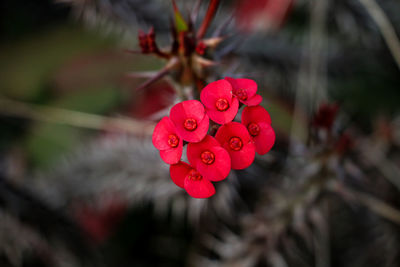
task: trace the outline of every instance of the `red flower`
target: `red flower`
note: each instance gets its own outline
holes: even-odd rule
[[[206,179],[213,181],[221,181],[227,177],[231,169],[231,161],[230,157],[228,153],[225,149],[221,147],[217,140],[209,135],[207,135],[201,142],[197,143],[189,143],[187,149],[187,156],[189,161],[192,166],[195,166],[199,173]]]
[[[239,79],[235,79],[228,77],[224,78],[231,84],[232,88],[232,93],[238,98],[240,102],[246,105],[251,106],[259,105],[261,103],[262,99],[261,95],[256,94],[257,90],[257,86],[256,82],[250,79],[244,79],[246,78]]]
[[[245,126],[237,122],[231,122],[221,126],[218,130],[215,137],[220,144],[227,150],[231,158],[231,165],[232,169],[243,169],[248,167],[254,161],[256,148],[252,140],[250,135]]]
[[[246,126],[252,138],[255,143],[256,148],[256,152],[261,155],[265,154],[271,149],[274,144],[275,140],[275,134],[273,129],[270,124],[271,124],[271,119],[268,113],[263,107],[259,106],[254,106],[250,107],[244,107],[242,114],[242,124]]]
[[[215,122],[220,124],[224,124],[232,121],[236,115],[238,111],[238,102],[237,98],[232,95],[232,87],[228,81],[222,80],[218,80],[207,85],[201,92],[200,98],[202,103],[205,105],[207,113],[211,120]]]
[[[170,118],[174,125],[179,136],[183,138],[183,140],[190,142],[198,142],[202,140],[206,134],[208,130],[209,126],[209,117],[205,114],[205,110],[203,105],[199,101],[195,100],[188,100],[177,104],[173,106],[170,112]]]
[[[174,125],[168,117],[164,117],[156,126],[153,133],[152,140],[154,146],[160,151],[160,155],[164,162],[168,164],[175,164],[179,162],[181,158],[182,154],[183,146],[183,140],[179,136]]]
[[[215,189],[212,183],[208,180],[203,178],[203,176],[195,169],[188,164],[182,161],[177,164],[171,165],[170,168],[170,175],[173,182],[178,186],[185,189],[187,193],[191,196],[195,198],[206,198],[210,197],[215,194]]]

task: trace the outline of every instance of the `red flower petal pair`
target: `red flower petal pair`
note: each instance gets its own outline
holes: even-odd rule
[[[232,86],[228,81],[224,80],[218,80],[207,85],[201,92],[200,98],[206,109],[207,114],[210,118],[210,119],[219,124],[224,124],[232,121],[237,114],[239,105],[238,100],[232,93]]]
[[[188,164],[182,161],[177,164],[171,165],[170,168],[170,175],[173,182],[178,186],[185,189],[187,193],[191,196],[195,198],[206,198],[210,197],[215,194],[215,189],[213,184],[208,180],[203,177],[198,171]]]
[[[188,159],[191,165],[195,166],[199,173],[205,178],[211,181],[221,181],[227,177],[231,169],[231,160],[229,155],[227,151],[223,148],[222,148],[217,140],[209,135],[207,135],[201,142],[197,143],[189,143],[187,149],[187,153]]]
[[[189,142],[200,142],[204,138],[207,133],[209,126],[209,118],[205,112],[204,106],[200,102],[196,100],[188,100],[177,104],[173,106],[170,112],[170,118],[175,126],[177,132],[182,139]]]
[[[246,78],[238,79],[234,79],[226,76],[225,80],[226,80],[231,84],[232,88],[232,93],[238,98],[240,102],[246,105],[251,106],[259,105],[261,103],[262,99],[261,95],[256,94],[257,90],[257,86],[256,82],[250,79],[244,79]]]
[[[164,117],[156,126],[153,133],[152,140],[154,146],[160,151],[160,155],[164,162],[168,164],[175,164],[179,162],[181,158],[182,154],[183,146],[183,140],[179,136],[174,125],[168,117]]]
[[[275,142],[275,133],[271,125],[271,119],[269,114],[263,107],[259,106],[253,106],[251,107],[245,107],[242,113],[242,124],[247,127],[248,132],[250,133],[251,137],[255,144],[257,154],[263,155],[267,153],[271,149]]]
[[[220,144],[227,150],[231,158],[231,168],[237,170],[244,169],[251,165],[254,160],[255,156],[255,152],[256,148],[248,131],[244,125],[240,123],[236,122],[231,122],[221,126],[218,130],[215,137]]]

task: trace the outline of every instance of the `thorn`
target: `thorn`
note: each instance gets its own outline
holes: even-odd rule
[[[159,72],[155,71],[145,71],[141,72],[133,72],[127,73],[124,75],[130,78],[151,78],[155,76]]]
[[[140,91],[144,89],[154,83],[159,80],[167,74],[168,74],[169,70],[167,70],[163,69],[154,76],[145,82],[140,85],[136,89],[136,91]]]
[[[135,50],[125,49],[123,50],[125,53],[134,54],[143,54],[143,52],[141,51]]]
[[[144,31],[140,29],[139,28],[138,33],[139,38],[145,38],[146,35]]]
[[[212,37],[216,37],[220,36],[222,32],[226,29],[232,20],[233,18],[233,14],[229,16],[223,23],[219,25],[212,35]]]
[[[191,20],[193,24],[195,24],[200,11],[201,3],[202,5],[203,0],[197,0],[197,2],[195,4],[190,17],[191,17]]]
[[[217,46],[228,37],[224,36],[220,36],[222,37],[216,37],[205,39],[202,40],[202,41],[207,47],[214,48]]]
[[[205,58],[198,56],[197,56],[193,59],[199,64],[204,67],[209,67],[214,66],[219,64],[215,61],[209,60]]]
[[[170,70],[174,68],[178,63],[179,62],[178,58],[171,58],[165,67],[154,75],[154,76],[135,89],[138,91],[142,90],[144,89],[155,82],[159,80],[170,72]]]
[[[151,26],[150,31],[149,29],[148,35],[150,38],[155,39],[155,33],[154,26]]]

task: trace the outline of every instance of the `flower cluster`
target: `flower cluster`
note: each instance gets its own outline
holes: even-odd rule
[[[275,141],[275,134],[271,124],[271,119],[267,111],[260,104],[263,98],[257,94],[257,84],[251,79],[235,79],[227,78],[210,83],[201,91],[200,98],[201,102],[197,100],[189,100],[181,102],[173,106],[168,117],[164,117],[155,127],[152,139],[154,146],[159,150],[161,158],[165,163],[170,164],[170,172],[171,178],[176,185],[185,189],[188,194],[195,198],[208,198],[216,192],[212,182],[224,180],[228,175],[231,169],[237,170],[244,169],[251,165],[255,157],[255,153],[262,155],[266,154],[272,147]],[[236,116],[241,105],[246,105],[242,112],[241,123],[233,121]],[[190,164],[181,161],[183,147],[187,143],[187,157]],[[214,126],[220,125],[214,136],[210,135],[210,123]]]

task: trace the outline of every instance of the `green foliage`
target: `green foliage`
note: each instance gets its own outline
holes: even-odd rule
[[[108,47],[112,44],[112,40],[101,38],[97,35],[92,34],[75,26],[66,26],[62,27],[58,27],[18,42],[6,44],[0,47],[0,92],[5,95],[24,100],[33,100],[49,82],[56,69],[67,60],[87,52]]]
[[[41,122],[35,124],[30,135],[28,135],[24,143],[27,155],[33,165],[39,168],[45,168],[58,161],[61,156],[70,152],[79,144],[83,144],[88,136],[88,132],[79,128],[51,123]],[[112,87],[104,87],[106,88],[89,91],[80,91],[64,97],[59,100],[48,104],[51,106],[86,112],[96,114],[102,114],[114,108],[120,101],[120,96],[117,90]]]

